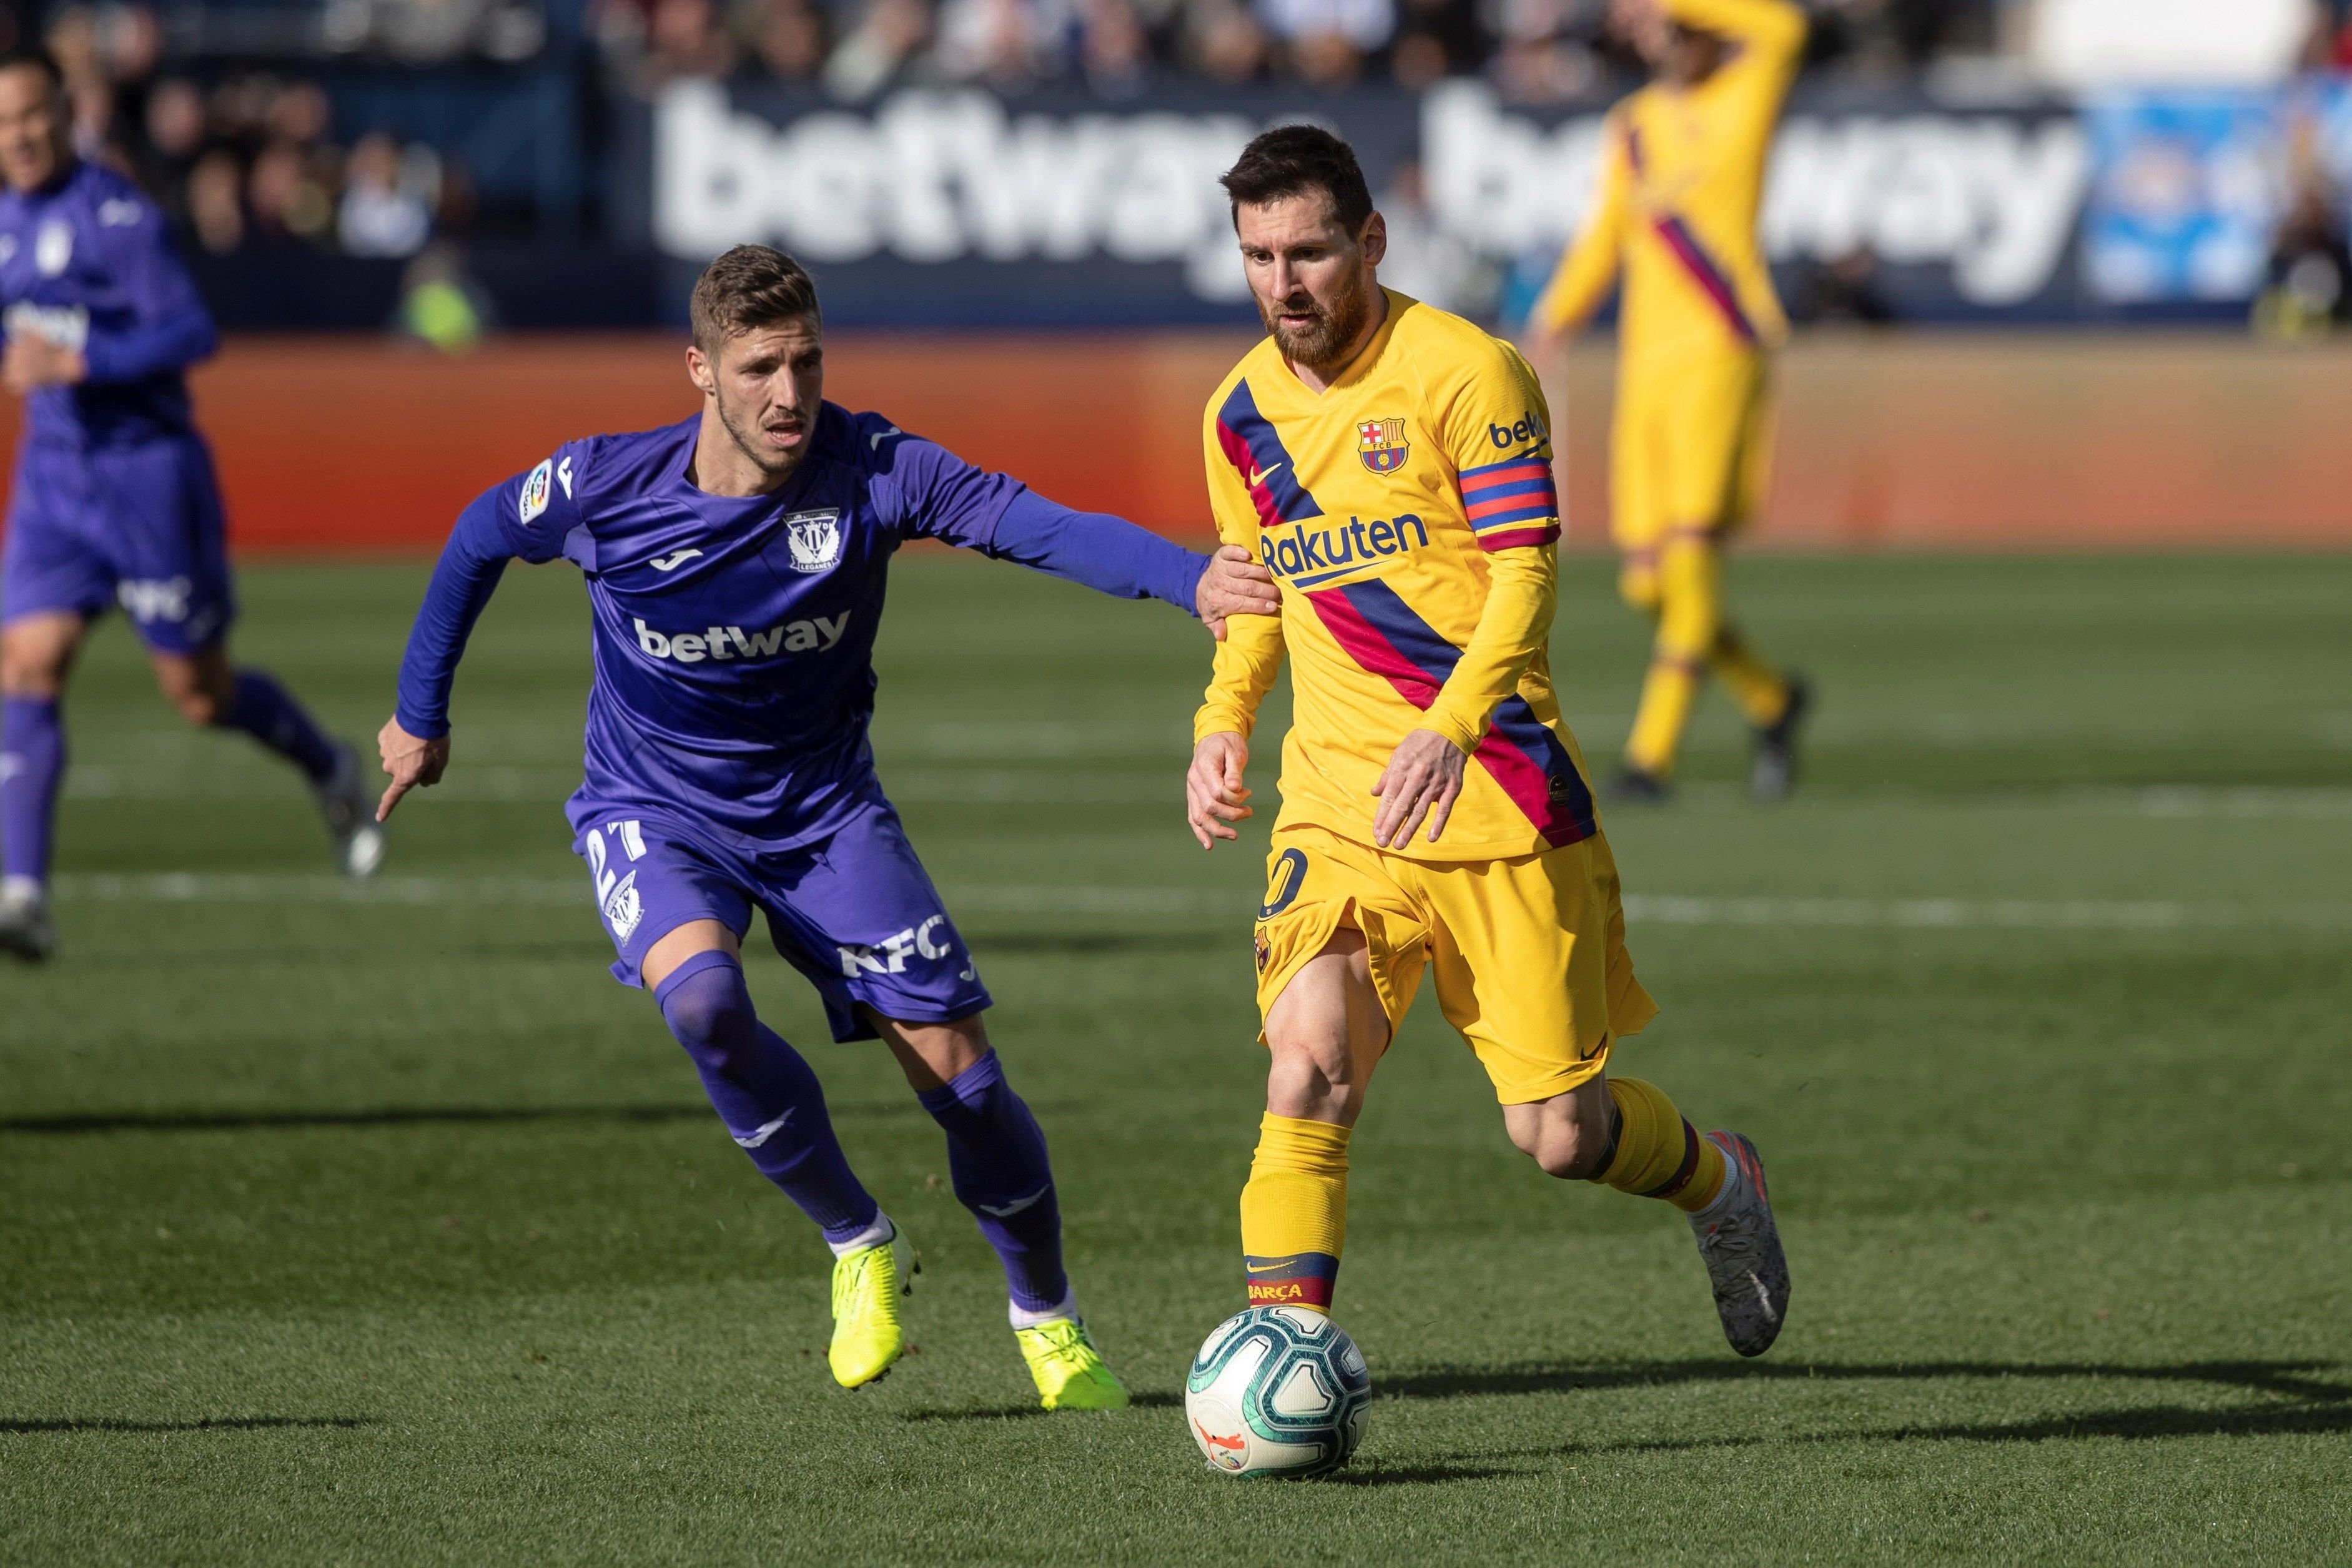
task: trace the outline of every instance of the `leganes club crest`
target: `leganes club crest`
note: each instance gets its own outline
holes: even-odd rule
[[[793,569],[798,572],[813,574],[829,570],[840,561],[843,545],[840,514],[836,508],[791,514],[783,518]]]
[[[1392,418],[1360,422],[1360,459],[1369,471],[1377,475],[1390,474],[1403,466],[1410,455],[1410,447],[1405,436],[1405,419]]]

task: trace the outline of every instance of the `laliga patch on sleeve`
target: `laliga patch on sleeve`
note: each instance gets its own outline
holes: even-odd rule
[[[519,497],[520,521],[527,526],[545,512],[550,502],[553,470],[552,460],[541,462],[525,478]]]

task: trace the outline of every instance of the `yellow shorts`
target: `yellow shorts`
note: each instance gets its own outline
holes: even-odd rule
[[[1263,1017],[1303,965],[1324,950],[1337,930],[1352,925],[1367,939],[1371,975],[1393,1034],[1414,998],[1425,963],[1433,969],[1441,1010],[1482,1062],[1504,1104],[1539,1102],[1575,1089],[1603,1071],[1613,1038],[1640,1031],[1658,1010],[1635,977],[1624,945],[1618,873],[1601,835],[1547,852],[1492,861],[1427,862],[1391,854],[1308,825],[1277,830],[1271,846],[1267,891],[1255,929],[1259,1006]]]
[[[1655,371],[1633,368],[1621,375],[1612,435],[1612,537],[1626,555],[1625,597],[1638,605],[1654,605],[1655,592],[1639,580],[1644,572],[1654,574],[1657,548],[1672,533],[1696,534],[1717,539],[1745,524],[1759,510],[1769,486],[1773,425],[1768,361],[1762,354],[1739,353],[1698,360]]]

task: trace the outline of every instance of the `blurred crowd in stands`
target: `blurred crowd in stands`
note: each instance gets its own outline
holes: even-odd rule
[[[1609,0],[552,0],[586,42],[580,64],[594,89],[646,95],[682,78],[760,77],[854,101],[900,84],[968,82],[1009,90],[1066,82],[1113,99],[1174,79],[1292,80],[1326,88],[1378,80],[1421,88],[1448,75],[1482,72],[1517,102],[1589,98],[1633,77],[1633,66],[1607,21]],[[329,95],[303,71],[306,61],[367,57],[414,65],[459,60],[509,63],[549,47],[548,13],[531,0],[335,0],[299,6],[218,5],[174,8],[166,22],[150,4],[0,5],[0,44],[33,37],[47,44],[67,74],[79,147],[131,171],[163,203],[195,248],[216,255],[286,243],[362,256],[404,257],[423,252],[436,233],[464,228],[473,206],[463,168],[423,142],[403,143],[381,130],[333,126]],[[2000,0],[1814,0],[1814,61],[1832,69],[1891,76],[1915,71],[1942,50],[1988,47]]]
[[[854,103],[902,85],[973,84],[1015,94],[1039,87],[1077,88],[1111,100],[1173,83],[1429,86],[1445,76],[1482,76],[1507,99],[1528,105],[1596,99],[1638,79],[1606,0],[0,0],[0,43],[44,41],[66,74],[78,146],[135,174],[165,207],[196,254],[248,255],[278,247],[436,265],[436,236],[465,232],[477,205],[464,168],[449,152],[368,124],[341,124],[322,80],[349,64],[489,71],[560,69],[577,85],[583,152],[593,146],[600,97],[648,97],[684,78],[763,80]],[[1803,0],[1813,19],[1809,70],[1863,84],[1916,81],[1947,68],[1980,68],[2014,50],[2022,0]],[[2302,156],[2272,266],[2270,295],[2282,332],[2352,317],[2352,255],[2346,248],[2340,193],[2314,159]],[[2312,22],[2300,63],[2308,69],[2352,71],[2352,0],[2309,0]],[[1807,316],[1874,319],[1869,277],[1827,270],[1805,287]],[[1425,248],[1433,267],[1447,262],[1441,235]],[[1391,193],[1401,215],[1420,210],[1402,191]]]
[[[345,145],[332,139],[330,98],[315,81],[272,72],[232,71],[201,86],[199,77],[171,68],[157,13],[145,5],[68,5],[50,12],[37,33],[65,73],[78,152],[112,162],[139,179],[197,248],[217,255],[276,244],[294,244],[363,256],[406,257],[422,251],[437,227],[463,225],[470,202],[463,174],[422,143],[403,144],[383,131],[368,131]]]
[[[591,23],[602,49],[627,87],[647,92],[682,77],[723,78],[745,71],[855,100],[899,83],[974,83],[1013,91],[1049,82],[1076,82],[1111,99],[1178,78],[1234,84],[1276,78],[1326,88],[1381,79],[1420,89],[1448,75],[1485,74],[1512,100],[1541,103],[1589,97],[1630,76],[1632,64],[1607,19],[1608,0],[597,0]],[[1814,63],[1892,78],[1916,72],[1944,51],[1990,51],[2000,0],[1812,0]]]

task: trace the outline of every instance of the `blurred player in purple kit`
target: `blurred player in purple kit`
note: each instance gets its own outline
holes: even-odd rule
[[[0,55],[0,311],[7,339],[0,378],[25,401],[25,432],[11,489],[0,598],[0,950],[34,961],[51,956],[56,940],[47,899],[54,809],[66,762],[59,697],[90,622],[118,601],[137,627],[165,696],[193,724],[241,730],[300,768],[312,786],[346,873],[365,877],[380,863],[383,842],[354,750],[329,737],[270,675],[231,665],[226,643],[235,607],[210,451],[194,425],[183,370],[214,351],[215,327],[170,245],[160,212],[124,177],[71,153],[67,108],[57,65],[39,52]]]
[[[835,1255],[831,1371],[848,1388],[883,1376],[902,1351],[903,1239],[848,1167],[809,1063],[756,1018],[739,956],[754,909],[764,914],[774,946],[820,992],[837,1041],[882,1038],[947,1137],[954,1188],[1003,1262],[1015,1336],[1046,1408],[1118,1407],[1128,1396],[1088,1339],[1062,1262],[1058,1205],[1043,1134],[1005,1078],[981,1019],[991,997],[877,779],[867,733],[877,680],[871,663],[891,555],[908,538],[940,539],[1129,598],[1158,597],[1198,614],[1221,634],[1223,615],[1275,612],[1272,580],[1235,549],[1211,562],[1117,517],[1068,510],[871,414],[824,402],[822,320],[814,283],[789,256],[744,246],[714,261],[695,287],[688,373],[704,398],[699,415],[663,430],[577,440],[476,500],[459,518],[429,588],[401,674],[398,711],[381,734],[387,815],[407,789],[437,782],[449,760],[447,695],[467,635],[509,559],[573,561],[589,584],[594,676],[586,726],[585,779],[567,810],[625,983],[648,988],[736,1143],[821,1228]]]

